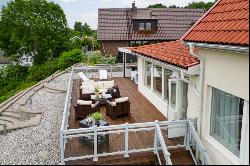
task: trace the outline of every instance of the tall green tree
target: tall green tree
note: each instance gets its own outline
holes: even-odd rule
[[[166,8],[168,7],[160,3],[156,3],[158,4],[149,5],[148,8]]]
[[[84,34],[88,36],[92,35],[92,30],[90,26],[86,23],[82,26],[82,27]]]
[[[74,25],[74,30],[80,32],[84,31],[83,30],[82,22],[78,22],[76,21]]]
[[[65,15],[63,11],[59,5],[53,2],[49,2],[46,0],[17,0],[9,2],[7,6],[3,8],[2,13],[2,17],[0,21],[0,48],[4,50],[7,56],[12,56],[16,59],[20,58],[23,54],[30,55],[34,56],[34,64],[40,64],[44,63],[47,59],[59,56],[63,51],[67,50],[68,46],[69,34],[69,29],[67,26],[67,21]]]

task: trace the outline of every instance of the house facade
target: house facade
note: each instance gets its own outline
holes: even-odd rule
[[[188,117],[198,117],[200,136],[203,143],[206,147],[210,158],[214,164],[249,164],[249,47],[249,0],[243,0],[235,1],[231,0],[220,0],[215,4],[213,8],[204,15],[182,38],[185,44],[189,46],[192,54],[196,56],[200,59],[200,76],[192,79],[200,79],[200,95],[188,110]]]
[[[167,8],[163,9],[149,8],[136,8],[135,3],[133,3],[132,8],[104,8],[98,10],[98,24],[97,37],[101,44],[101,51],[106,54],[118,55],[118,47],[129,47],[145,45],[157,43],[167,41],[174,41],[179,39],[205,12],[203,9],[181,9]]]

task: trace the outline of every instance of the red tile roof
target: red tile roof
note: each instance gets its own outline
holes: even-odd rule
[[[217,4],[204,15],[187,33],[183,36],[181,40],[187,41],[202,42],[210,43],[225,44],[234,45],[249,46],[249,0],[219,0]]]
[[[199,62],[198,58],[194,57],[195,56],[190,55],[189,48],[186,46],[182,44],[180,40],[176,40],[178,41],[165,42],[156,44],[147,45],[136,47],[129,47],[128,49],[136,53],[142,54],[142,55],[162,61],[179,67],[187,69],[188,68],[197,64],[199,64]]]

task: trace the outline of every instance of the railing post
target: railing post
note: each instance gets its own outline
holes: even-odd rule
[[[128,140],[128,133],[129,135],[128,130],[129,126],[127,122],[125,125],[125,152],[124,157],[128,158],[129,157],[128,150],[129,150],[128,143],[129,143]]]
[[[97,134],[97,127],[95,124],[94,129],[94,157],[93,161],[98,161],[97,152],[98,154],[97,147],[97,142],[98,144],[97,140],[98,142],[97,138],[98,140],[97,136],[98,138]]]
[[[156,120],[155,123],[155,130],[154,143],[154,150],[155,148],[154,154],[157,154],[158,148],[158,143],[157,130],[157,126],[156,128],[157,124],[158,123],[160,122]]]
[[[64,143],[63,132],[64,131],[60,130],[60,143],[61,157],[61,163],[59,164],[64,165],[65,165],[64,158]]]
[[[112,71],[113,73],[112,64],[111,67],[111,79],[113,76]]]

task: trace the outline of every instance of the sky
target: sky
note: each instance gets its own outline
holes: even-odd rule
[[[60,5],[63,10],[64,10],[68,23],[69,27],[73,28],[74,26],[75,21],[79,21],[84,23],[87,22],[93,29],[97,29],[98,19],[98,8],[120,8],[131,7],[134,0],[50,0]],[[135,0],[136,2],[136,6],[139,7],[146,7],[151,4],[160,3],[161,3],[167,6],[174,5],[182,7],[187,5],[193,1],[198,2],[202,1],[205,2],[212,2],[215,0]],[[5,5],[9,0],[0,0],[0,5]]]

